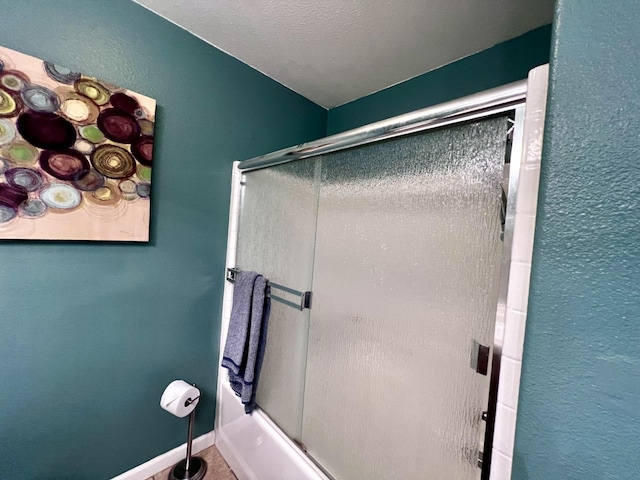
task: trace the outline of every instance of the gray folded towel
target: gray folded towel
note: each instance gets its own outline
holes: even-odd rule
[[[266,278],[254,272],[238,272],[236,276],[232,309],[229,327],[221,364],[229,370],[229,378],[232,389],[240,398],[245,407],[246,413],[250,413],[255,407],[255,394],[265,349],[266,336],[270,309],[270,300],[267,295],[269,289]]]

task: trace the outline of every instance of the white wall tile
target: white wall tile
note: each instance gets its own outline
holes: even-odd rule
[[[521,369],[521,362],[504,356],[503,355],[501,363],[500,381],[498,393],[498,401],[515,410],[517,408]]]
[[[522,312],[526,312],[528,302],[529,286],[529,282],[531,267],[529,263],[513,262],[511,266],[509,280],[507,304],[508,309],[513,309]]]
[[[534,215],[516,214],[513,237],[511,259],[514,261],[522,263],[529,263],[531,262],[534,239],[534,234],[536,217]]]
[[[516,411],[502,403],[498,402],[496,414],[496,418],[494,430],[494,440],[493,449],[499,451],[509,458],[512,458],[515,433],[516,417]]]
[[[519,171],[518,195],[515,220],[506,316],[502,346],[502,358],[492,457],[491,480],[511,480],[512,462],[517,413],[517,406],[528,300],[535,219],[537,208],[539,180],[543,142],[542,135],[544,127],[548,77],[548,64],[532,70],[529,75],[527,91],[527,103],[524,123],[522,160]]]
[[[537,210],[537,195],[539,183],[540,166],[536,165],[526,167],[520,169],[520,181],[518,187],[518,199],[516,205],[516,211],[518,214],[531,215],[535,215]]]
[[[491,469],[490,480],[511,480],[512,459],[504,455],[500,452],[495,449],[492,454],[491,465]]]
[[[522,360],[523,347],[526,322],[526,314],[512,309],[508,309],[506,316],[502,351],[503,355],[515,360]]]

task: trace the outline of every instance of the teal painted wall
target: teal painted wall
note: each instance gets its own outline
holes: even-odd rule
[[[548,63],[550,46],[551,26],[547,25],[528,32],[520,36],[497,45],[394,86],[330,110],[328,117],[327,134],[333,134],[373,122],[482,91],[526,78],[529,71],[536,66]]]
[[[326,126],[326,111],[130,1],[69,0],[3,2],[0,45],[50,60],[158,99],[151,243],[147,244],[27,242],[0,242],[0,477],[28,479],[107,479],[185,442],[187,421],[171,416],[159,407],[160,395],[168,382],[179,377],[199,384],[205,393],[197,417],[196,435],[211,430],[213,423],[224,260],[232,162],[323,136]]]
[[[559,0],[556,10],[547,122],[545,131],[539,207],[521,385],[514,460],[514,480],[640,479],[640,234],[640,92],[637,85],[640,72],[640,36],[638,26],[640,3],[635,0],[621,0],[614,2],[587,2],[580,0]]]
[[[152,212],[152,240],[149,245],[4,241],[0,246],[0,364],[0,473],[3,477],[84,479],[111,477],[184,442],[186,423],[159,409],[158,399],[167,382],[182,377],[200,384],[206,396],[198,410],[197,435],[212,429],[231,161],[260,154],[351,128],[524,78],[531,67],[548,62],[549,25],[406,82],[327,112],[128,0],[50,2],[17,2],[4,5],[0,44],[77,69],[158,99],[159,104]],[[639,163],[640,97],[635,86],[640,66],[640,39],[633,19],[640,18],[640,5],[630,0],[604,6],[572,0],[559,0],[554,33],[549,107],[514,464],[513,479],[628,479],[637,476],[640,422],[640,266]]]

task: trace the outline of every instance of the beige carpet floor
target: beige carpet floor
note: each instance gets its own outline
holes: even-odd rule
[[[215,446],[211,446],[196,455],[202,458],[207,462],[207,471],[203,480],[237,480],[237,477],[233,473]],[[171,470],[171,468],[155,475],[146,480],[167,480],[167,479]]]

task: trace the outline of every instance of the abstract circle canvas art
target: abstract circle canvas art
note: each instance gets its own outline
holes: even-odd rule
[[[0,239],[120,241],[145,242],[149,240],[150,205],[156,100],[50,62],[0,47]]]

